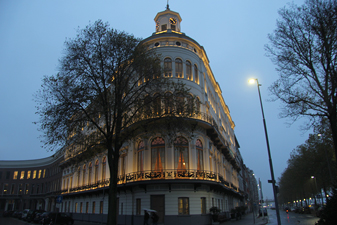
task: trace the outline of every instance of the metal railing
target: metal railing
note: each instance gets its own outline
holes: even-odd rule
[[[210,171],[198,170],[181,170],[168,169],[160,171],[141,171],[124,174],[118,176],[117,181],[118,185],[124,184],[141,181],[166,180],[184,179],[193,180],[199,180],[212,181],[220,184],[227,188],[239,193],[239,189],[231,183],[225,180],[221,174],[215,173]],[[71,188],[62,189],[62,194],[72,193],[93,190],[100,188],[108,187],[110,183],[110,178],[102,180],[100,180],[94,183]]]

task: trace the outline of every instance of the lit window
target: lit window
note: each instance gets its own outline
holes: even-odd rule
[[[83,206],[83,202],[80,202],[80,213],[82,213]]]
[[[4,184],[3,193],[4,195],[8,194],[8,184]]]
[[[92,206],[92,214],[95,214],[95,201],[93,201]]]
[[[102,180],[104,181],[105,180],[106,166],[106,158],[104,155],[102,162]]]
[[[163,172],[163,168],[165,168],[165,142],[163,138],[159,137],[158,137],[154,139],[153,140],[151,144],[151,153],[152,159],[151,166],[151,170],[155,172]]]
[[[37,171],[35,169],[33,172],[33,179],[37,178],[36,177],[36,175]]]
[[[39,170],[38,177],[39,180],[41,178],[42,170]]]
[[[160,93],[159,95],[158,93],[154,95],[153,100],[153,111],[155,115],[156,116],[161,115],[161,98]]]
[[[20,196],[22,193],[22,189],[23,185],[21,184],[19,184],[19,188],[18,193]]]
[[[165,93],[164,101],[165,109],[165,114],[171,114],[173,110],[173,97],[171,93],[167,92],[168,93]]]
[[[169,58],[165,58],[164,61],[164,76],[167,77],[172,77],[172,60]]]
[[[192,77],[192,71],[191,62],[187,61],[186,62],[186,78],[189,80],[193,80]]]
[[[78,203],[76,201],[75,205],[75,209],[74,212],[77,213],[77,211]]]
[[[31,171],[29,171],[31,170],[27,171],[27,179],[30,179],[31,175]]]
[[[175,73],[177,78],[182,78],[183,76],[182,72],[183,72],[182,64],[182,60],[178,58],[175,60]]]
[[[103,214],[103,201],[100,201],[100,214]]]
[[[18,177],[18,171],[14,171],[13,178],[13,179],[17,179]]]
[[[202,143],[200,139],[199,138],[196,142],[197,159],[197,171],[202,171],[204,170],[203,163],[203,147]]]
[[[205,197],[201,197],[201,214],[206,214],[206,198]]]
[[[198,85],[199,83],[199,78],[198,69],[197,65],[194,65],[194,71],[195,81]]]
[[[189,198],[185,197],[182,197],[178,198],[178,215],[189,215]]]
[[[43,178],[45,178],[46,170],[45,168],[43,171]]]
[[[177,137],[174,142],[174,149],[175,165],[175,169],[179,172],[186,172],[189,167],[188,146],[188,142],[186,138],[182,137]]]
[[[29,190],[29,184],[25,184],[25,194],[28,194]]]
[[[138,156],[138,162],[137,164],[138,172],[140,172],[144,171],[144,150],[145,148],[144,143],[142,140],[138,145],[138,150],[137,148]]]
[[[20,179],[24,179],[25,171],[21,171]]]

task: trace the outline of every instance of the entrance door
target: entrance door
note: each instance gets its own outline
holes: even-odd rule
[[[157,212],[157,214],[159,217],[158,223],[164,223],[165,209],[165,195],[151,195],[151,201],[150,199],[151,209],[158,211]]]

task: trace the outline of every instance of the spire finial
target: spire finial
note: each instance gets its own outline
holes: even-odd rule
[[[169,7],[169,0],[167,0],[167,4],[166,9],[169,10],[170,10]]]

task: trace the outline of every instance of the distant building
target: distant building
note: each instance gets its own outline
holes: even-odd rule
[[[61,151],[50,157],[32,160],[6,161],[4,160],[0,161],[0,213],[6,210],[40,209],[51,211],[56,210],[55,205],[56,204],[55,199],[57,195],[60,195],[62,173],[59,164],[63,159],[63,155]]]

